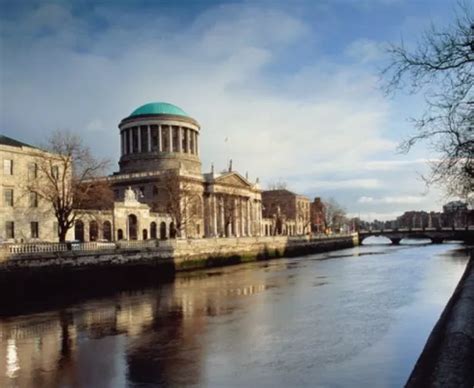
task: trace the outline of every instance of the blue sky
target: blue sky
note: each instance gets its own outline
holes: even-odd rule
[[[393,97],[384,96],[379,87],[378,71],[385,63],[384,45],[402,40],[412,46],[430,24],[447,25],[454,17],[456,1],[373,0],[253,1],[232,2],[204,1],[20,1],[1,1],[0,132],[30,143],[40,143],[52,129],[66,129],[80,133],[96,154],[111,159],[115,171],[119,155],[118,122],[140,105],[153,101],[165,101],[178,105],[200,122],[203,170],[208,171],[212,162],[219,169],[223,169],[231,157],[236,169],[254,179],[259,176],[264,187],[272,181],[287,181],[289,188],[310,196],[335,197],[350,213],[370,219],[387,219],[413,209],[439,210],[445,199],[437,189],[427,190],[418,176],[426,171],[426,161],[437,157],[427,149],[419,146],[406,156],[396,152],[399,141],[413,131],[409,118],[423,112],[423,97],[400,93]]]

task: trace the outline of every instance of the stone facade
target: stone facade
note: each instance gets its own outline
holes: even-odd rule
[[[58,241],[57,224],[51,204],[40,197],[37,193],[30,191],[29,186],[33,180],[40,180],[39,185],[45,178],[38,169],[38,160],[45,157],[54,160],[56,156],[29,145],[4,136],[0,136],[0,188],[1,192],[0,205],[0,241],[15,242]]]
[[[120,170],[107,178],[113,188],[117,201],[122,201],[128,187],[135,191],[138,202],[148,206],[151,212],[167,213],[177,229],[176,235],[188,238],[246,236],[260,236],[262,231],[261,223],[262,219],[261,193],[258,184],[249,181],[230,167],[225,173],[202,173],[199,155],[199,141],[200,127],[197,121],[186,115],[179,108],[172,106],[174,110],[180,111],[184,114],[170,114],[162,111],[162,105],[169,108],[170,104],[152,103],[139,108],[119,124],[121,140]],[[180,190],[175,190],[172,186],[177,186]],[[140,239],[144,236],[136,236]]]
[[[110,184],[116,200],[108,209],[75,209],[76,219],[74,227],[69,232],[67,239],[88,242],[181,238],[226,237],[256,237],[264,235],[302,235],[310,232],[310,206],[308,198],[285,190],[264,192],[264,198],[257,179],[254,183],[232,169],[232,162],[226,171],[217,174],[212,167],[210,172],[202,174],[199,147],[200,124],[175,105],[164,103],[149,103],[137,109],[121,121],[118,127],[121,141],[121,154],[118,171],[109,176],[97,178]],[[2,163],[2,197],[0,219],[0,238],[21,241],[57,241],[57,229],[54,215],[49,206],[42,202],[34,208],[28,205],[30,193],[20,193],[20,187],[28,182],[29,167],[39,149],[10,139],[0,146],[0,156]],[[12,191],[15,205],[11,206]],[[13,237],[10,229],[14,225]]]
[[[285,189],[279,189],[275,190],[262,191],[263,217],[272,221],[270,235],[302,235],[310,232],[310,201],[307,197],[297,194]]]

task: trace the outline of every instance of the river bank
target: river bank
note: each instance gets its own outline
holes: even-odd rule
[[[165,241],[125,242],[110,249],[107,245],[97,246],[98,249],[73,250],[50,252],[22,252],[13,254],[9,259],[0,262],[0,293],[9,297],[0,299],[0,314],[10,314],[30,304],[41,298],[53,298],[61,302],[79,296],[94,294],[109,294],[119,290],[132,289],[173,280],[176,273],[207,268],[219,267],[283,257],[292,257],[353,247],[358,244],[357,235],[344,235],[340,236],[317,238],[304,237],[294,238],[281,236],[275,237],[211,239]]]
[[[437,323],[433,329],[423,350],[407,382],[406,387],[411,388],[419,387],[470,388],[474,387],[474,260],[474,249],[470,249],[470,259],[463,275]]]

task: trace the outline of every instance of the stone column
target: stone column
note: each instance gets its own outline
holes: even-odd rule
[[[133,153],[133,133],[132,128],[128,128],[127,131],[128,131],[129,145],[129,154]]]
[[[217,208],[216,199],[215,195],[212,195],[212,223],[213,235],[216,236],[218,235],[217,228],[217,216],[218,218],[217,212]]]
[[[252,235],[251,222],[250,205],[250,198],[247,198],[247,236],[251,236]]]
[[[173,152],[174,147],[173,144],[173,136],[172,125],[170,125],[168,126],[169,132],[169,151],[172,152]]]
[[[151,136],[151,127],[149,124],[147,127],[148,149],[148,152],[151,152],[152,151]]]
[[[232,227],[234,236],[238,237],[239,235],[239,221],[238,216],[239,212],[238,207],[238,200],[237,198],[233,198],[233,224],[232,222],[233,228]]]
[[[123,156],[125,154],[124,141],[124,134],[122,130],[120,134],[121,140],[121,155]]]
[[[179,126],[178,129],[178,152],[182,153],[183,152],[182,147],[182,138],[183,136],[182,131],[182,127]]]
[[[240,236],[244,236],[245,235],[244,226],[245,228],[244,219],[244,213],[243,202],[243,198],[241,197],[239,197],[239,210],[240,228]]]
[[[194,144],[195,150],[194,154],[197,155],[198,155],[198,134],[196,131],[194,134],[195,138],[194,136]]]
[[[224,204],[224,198],[225,197],[221,196],[220,201],[221,205],[220,212],[221,228],[220,233],[225,236],[226,232],[225,227],[225,223]]]
[[[163,148],[162,133],[162,126],[160,125],[158,125],[158,132],[159,148],[159,152],[163,152]]]

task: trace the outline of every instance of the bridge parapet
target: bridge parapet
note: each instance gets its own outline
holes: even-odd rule
[[[391,240],[393,244],[399,244],[401,240],[406,238],[417,239],[429,239],[434,243],[441,243],[446,240],[457,240],[467,242],[474,242],[474,227],[465,227],[461,228],[408,228],[390,229],[368,230],[360,230],[358,233],[360,243],[366,238],[374,236],[376,237],[380,236],[385,237]]]

